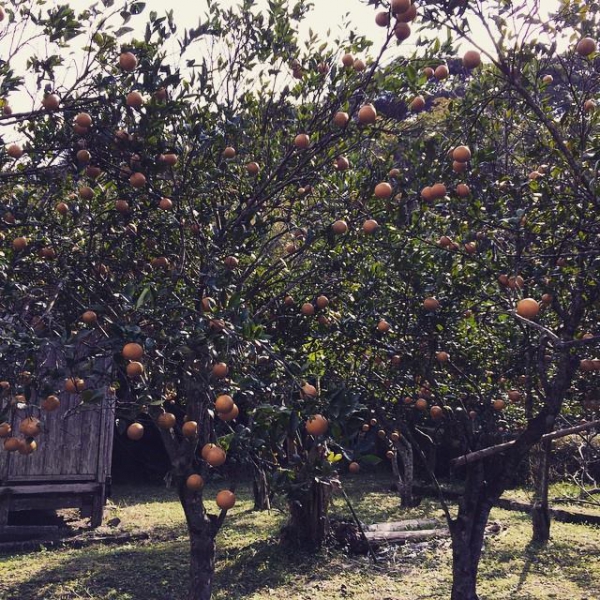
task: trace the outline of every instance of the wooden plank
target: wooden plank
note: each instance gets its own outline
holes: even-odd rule
[[[38,482],[55,482],[58,480],[62,481],[83,482],[95,481],[95,476],[85,475],[64,475],[60,474],[42,475],[35,474],[33,475],[11,476],[10,482],[7,482],[6,485],[19,484],[27,483],[32,485]]]
[[[30,495],[57,494],[71,494],[94,493],[99,490],[100,484],[94,482],[90,483],[76,483],[54,484],[28,485],[13,485],[0,488],[0,496],[7,495],[19,495],[23,496]]]
[[[4,498],[0,496],[0,526],[6,526],[8,519],[10,507],[10,498]]]
[[[439,520],[433,519],[413,519],[411,520],[406,520],[395,522],[378,523],[369,525],[365,527],[365,531],[379,532],[388,531],[405,531],[413,529],[433,528],[441,524]]]
[[[25,540],[45,536],[50,536],[58,534],[59,530],[58,526],[0,526],[0,542],[14,541],[19,540]]]
[[[410,531],[366,531],[365,534],[368,540],[373,543],[380,543],[384,542],[391,543],[397,543],[418,542],[438,538],[446,538],[450,536],[450,531],[446,528],[433,529]]]
[[[10,497],[10,511],[43,510],[57,510],[67,508],[81,508],[84,496],[72,494],[66,495],[36,496],[37,495],[28,496]]]

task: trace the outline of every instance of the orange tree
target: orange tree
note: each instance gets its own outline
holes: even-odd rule
[[[331,261],[340,263],[346,225],[342,218],[349,199],[345,154],[379,132],[371,129],[377,112],[369,102],[377,93],[376,69],[386,47],[406,33],[387,27],[381,51],[368,67],[361,57],[370,44],[356,33],[323,45],[313,34],[301,49],[296,30],[308,10],[305,3],[274,0],[265,12],[256,11],[251,0],[227,11],[212,1],[198,26],[178,34],[174,16],[151,13],[140,37],[130,36],[145,3],[129,2],[108,14],[95,5],[77,14],[68,4],[53,7],[16,0],[3,5],[0,37],[4,53],[0,81],[2,104],[2,286],[2,419],[16,413],[20,432],[3,423],[4,449],[28,454],[43,444],[44,410],[56,409],[58,392],[78,393],[82,404],[101,401],[109,384],[129,438],[141,439],[147,426],[158,426],[171,461],[172,473],[186,517],[191,541],[190,598],[210,598],[214,567],[215,537],[236,497],[232,488],[217,494],[218,515],[205,508],[202,487],[211,470],[227,462],[227,453],[265,458],[258,430],[248,427],[251,412],[265,402],[285,410],[285,403],[295,406],[291,434],[318,406],[318,390],[310,387],[322,370],[318,360],[321,334],[309,319],[320,297],[344,278],[329,271]],[[302,433],[308,454],[297,456],[311,467],[297,472],[298,478],[333,475],[326,447],[312,438],[322,436],[326,422],[313,418]],[[27,90],[34,101],[33,109],[22,108]]]
[[[396,413],[401,431],[414,436],[415,415],[408,407],[421,408],[436,442],[450,435],[458,454],[472,454],[456,474],[465,484],[456,517],[445,507],[453,544],[453,600],[474,600],[484,532],[490,510],[517,473],[518,464],[554,425],[565,404],[581,405],[589,396],[599,364],[591,352],[598,341],[598,235],[596,161],[598,79],[594,64],[598,26],[596,11],[574,2],[564,6],[551,20],[542,24],[536,11],[528,12],[521,3],[487,2],[425,3],[423,36],[429,27],[448,26],[453,36],[471,46],[464,54],[462,72],[448,78],[435,55],[427,55],[431,68],[419,82],[424,101],[445,86],[450,99],[436,108],[436,115],[421,116],[427,133],[415,141],[400,139],[399,165],[403,179],[392,183],[393,194],[401,193],[400,206],[387,211],[373,249],[376,261],[386,267],[371,276],[376,293],[373,318],[384,318],[391,327],[382,329],[390,354],[399,356],[397,372],[386,376],[394,393],[388,397],[387,418]],[[489,32],[493,52],[480,46],[468,27],[476,21]],[[475,453],[510,439],[515,442],[501,452]],[[359,280],[369,281],[370,262]],[[559,31],[571,31],[571,38],[560,39]],[[517,22],[517,35],[506,23]]]

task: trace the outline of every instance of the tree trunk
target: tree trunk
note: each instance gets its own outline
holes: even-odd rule
[[[532,540],[537,543],[544,544],[548,542],[550,538],[550,533],[551,519],[548,500],[549,476],[549,467],[552,441],[544,441],[533,450],[531,462],[532,474],[535,493],[531,511],[533,531]]]
[[[259,464],[254,463],[253,476],[254,511],[271,510],[270,497],[270,488],[266,470]]]
[[[453,562],[453,578],[451,600],[479,600],[476,592],[478,567],[482,552],[485,529],[491,509],[495,499],[487,494],[484,465],[480,463],[468,467],[464,493],[459,503],[459,509],[457,518],[450,521],[449,526],[452,540]]]
[[[332,493],[331,485],[325,482],[313,480],[308,490],[295,494],[290,503],[290,518],[283,532],[283,538],[299,547],[313,550],[321,547],[330,534],[330,528],[328,516],[328,511]]]
[[[205,512],[201,492],[194,492],[187,490],[183,484],[179,489],[179,494],[186,518],[190,540],[190,554],[189,587],[187,600],[211,600],[215,563],[216,544],[215,539],[218,528],[216,518],[212,518]]]
[[[403,468],[403,480],[400,488],[401,506],[409,508],[414,506],[413,486],[414,480],[414,459],[412,447],[406,439],[402,438],[401,439],[398,444],[398,449]]]
[[[394,484],[397,488],[400,498],[400,505],[403,507],[410,507],[414,506],[413,488],[414,476],[414,468],[412,447],[406,439],[402,438],[396,443],[396,454],[391,462],[394,479]],[[402,465],[402,472],[400,472],[399,463],[399,459]]]

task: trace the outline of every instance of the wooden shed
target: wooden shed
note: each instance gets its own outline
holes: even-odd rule
[[[91,527],[101,525],[107,489],[110,484],[111,458],[114,428],[114,396],[105,395],[102,402],[81,406],[81,396],[63,393],[59,409],[43,415],[43,431],[36,440],[38,444],[37,452],[25,456],[15,452],[7,452],[0,447],[0,528],[6,528],[9,512],[36,509],[80,508],[82,516],[91,516]],[[13,431],[18,431],[19,423],[26,415],[25,410],[15,412],[12,423]]]

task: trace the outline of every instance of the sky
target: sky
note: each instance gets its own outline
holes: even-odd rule
[[[331,38],[338,37],[340,25],[344,22],[346,13],[351,27],[374,42],[374,50],[378,49],[385,38],[386,30],[375,25],[375,14],[379,10],[365,4],[359,0],[313,0],[314,8],[309,14],[301,31],[301,35],[307,36],[309,28],[316,32],[320,38],[325,38],[329,29]],[[180,31],[197,25],[200,18],[206,11],[207,0],[186,0],[176,3],[167,3],[163,0],[145,0],[146,8],[140,16],[134,17],[128,25],[140,29],[129,35],[141,35],[149,12],[154,10],[160,15],[172,7]],[[46,6],[68,3],[77,11],[87,8],[92,4],[101,5],[101,0],[49,0]],[[387,61],[399,54],[405,53],[410,54],[414,49],[414,39],[418,36],[414,35],[398,47],[394,47],[387,55]],[[541,4],[543,14],[556,9],[560,0],[517,0],[527,3],[529,11],[537,4]],[[473,23],[473,36],[482,47],[491,50],[492,46],[487,33],[477,24]],[[27,103],[31,106],[40,100],[28,98],[23,94],[10,99],[14,109],[27,109]],[[237,6],[241,0],[214,0],[226,7]],[[256,9],[267,6],[267,0],[256,0]],[[446,32],[440,30],[440,36],[445,38]],[[122,0],[115,0],[115,6],[119,6]],[[3,49],[0,42],[0,58]],[[468,48],[463,45],[463,50]]]

